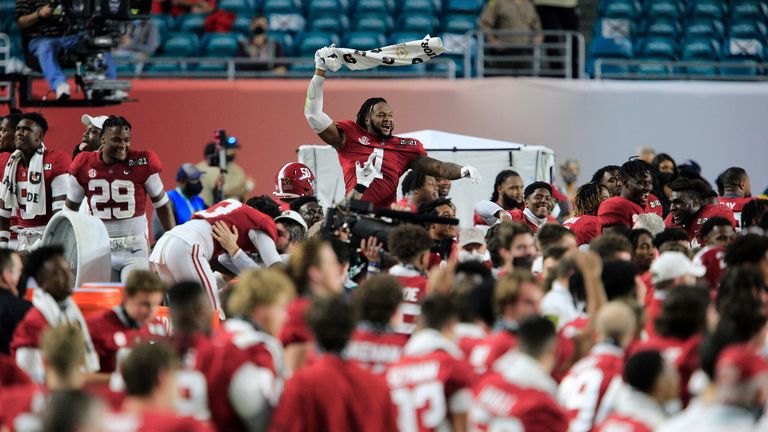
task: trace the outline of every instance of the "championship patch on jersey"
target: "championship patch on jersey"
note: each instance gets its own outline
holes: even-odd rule
[[[94,169],[89,169],[88,174],[89,178],[95,178],[97,174],[97,171]]]
[[[44,170],[48,171],[52,170],[53,166],[53,164],[51,163],[48,163],[44,164]]]
[[[406,145],[413,146],[417,146],[417,142],[415,139],[401,138],[400,141],[400,145]]]
[[[38,184],[42,181],[41,180],[42,177],[40,172],[30,172],[29,177],[30,182],[33,184]]]
[[[146,157],[141,157],[136,159],[130,160],[128,162],[128,166],[131,167],[137,166],[148,165],[148,161]]]
[[[363,135],[358,140],[361,145],[366,145],[366,146],[370,144],[369,138],[367,136]]]

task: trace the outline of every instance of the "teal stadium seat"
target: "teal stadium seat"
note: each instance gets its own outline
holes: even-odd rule
[[[364,31],[380,33],[389,33],[393,27],[393,21],[390,15],[378,14],[363,14],[365,15],[360,15],[355,18],[352,23],[352,29],[355,31]]]
[[[748,20],[733,21],[730,26],[728,33],[729,37],[737,39],[754,39],[758,40],[762,43],[765,44],[768,31],[765,22],[746,19]]]
[[[647,37],[663,37],[667,38],[678,39],[682,32],[682,27],[678,21],[667,18],[657,18],[659,19],[650,20],[645,23],[643,30],[643,34]]]
[[[321,15],[310,18],[309,25],[309,30],[333,33],[343,33],[348,31],[349,27],[349,20],[345,15],[331,14],[324,14],[326,15]]]
[[[731,67],[725,66],[721,67],[721,74],[729,76],[754,76],[764,74],[764,67],[760,65],[764,58],[764,44],[760,41],[756,39],[741,39],[729,38],[724,40],[722,47],[722,59],[724,63],[737,64],[743,67]]]
[[[724,26],[722,22],[718,20],[714,20],[706,18],[695,18],[689,19],[685,29],[685,38],[688,39],[700,38],[715,39],[721,39],[724,35]]]
[[[212,33],[206,35],[203,39],[202,43],[203,47],[203,56],[213,58],[228,58],[237,56],[239,48],[238,38],[235,33]],[[227,67],[226,63],[199,63],[197,70],[205,72],[212,72],[225,71]]]
[[[298,37],[296,53],[297,56],[313,56],[316,50],[323,47],[331,45],[333,43],[339,45],[339,38],[335,34],[324,32],[306,31]]]
[[[251,32],[251,28],[250,27],[252,19],[252,16],[248,15],[238,15],[235,19],[233,24],[232,31],[245,36],[250,36]]]
[[[183,32],[171,33],[162,44],[160,58],[165,57],[193,57],[198,54],[200,42],[199,37],[193,33]],[[181,65],[177,63],[157,63],[150,66],[149,71],[160,73],[169,73],[181,70]]]
[[[475,15],[461,14],[448,14],[443,21],[443,30],[448,33],[463,34],[477,28],[477,18]]]
[[[160,36],[164,41],[165,35],[169,34],[177,30],[176,26],[177,23],[174,17],[168,14],[159,14],[155,15],[152,15],[150,19],[157,25]]]
[[[650,19],[662,18],[667,18],[679,20],[684,16],[684,10],[682,2],[678,0],[647,0],[644,5],[643,12],[644,16]]]
[[[632,20],[627,18],[597,18],[593,28],[593,37],[614,38],[630,38],[635,32],[635,26]]]
[[[719,45],[716,39],[702,38],[692,38],[684,41],[682,47],[682,60],[688,62],[704,61],[705,62],[716,62],[720,60]],[[690,76],[711,77],[717,75],[717,71],[715,67],[701,66],[690,66],[683,69],[681,72],[686,73]]]
[[[354,13],[355,17],[365,14],[373,13],[376,14],[387,14],[391,13],[394,8],[392,3],[386,0],[358,0],[354,6]]]
[[[279,31],[299,32],[304,30],[306,23],[304,16],[300,13],[271,13],[266,15],[266,16],[270,30]]]
[[[687,13],[690,18],[707,18],[722,21],[726,15],[726,11],[724,2],[720,0],[693,0],[688,4]]]
[[[266,16],[266,14],[302,14],[302,6],[300,2],[296,0],[265,0],[263,7],[263,12]]]
[[[609,18],[620,19],[637,20],[639,13],[639,5],[632,0],[606,0],[600,3],[599,13],[602,18]]]
[[[219,8],[225,11],[233,12],[237,14],[253,14],[254,8],[252,4],[247,0],[218,0],[217,4]]]
[[[398,27],[401,31],[407,31],[424,33],[423,35],[435,33],[437,22],[434,16],[425,14],[411,15],[410,14],[401,17]]]
[[[435,15],[435,6],[432,0],[402,0],[402,3],[400,11],[401,17],[405,14],[416,14]]]
[[[447,13],[461,13],[472,14],[477,16],[482,8],[483,4],[480,0],[448,0],[445,8]]]
[[[588,63],[587,72],[592,76],[595,72],[595,62],[599,59],[632,59],[633,55],[633,43],[628,39],[595,38],[591,41],[589,49],[590,59]],[[629,67],[622,65],[604,65],[601,70],[602,74],[623,75],[629,73]]]
[[[365,32],[348,32],[342,42],[344,47],[352,48],[362,50],[368,50],[381,47],[386,45],[386,38],[383,33]]]
[[[294,55],[294,39],[291,33],[287,32],[270,31],[268,34],[268,38],[273,40],[281,45],[283,52],[284,57],[290,57]]]
[[[338,0],[310,0],[307,7],[308,17],[311,21],[314,17],[332,15],[339,16],[344,9]]]
[[[638,41],[635,57],[637,59],[663,62],[675,61],[678,57],[678,49],[676,41],[674,39],[662,37],[648,37]],[[659,63],[650,63],[646,64],[641,64],[637,66],[635,72],[645,75],[665,75],[669,74],[673,71],[670,66]]]
[[[731,18],[733,21],[746,20],[752,20],[765,22],[768,16],[768,5],[762,1],[750,0],[740,0],[733,3],[731,9]]]
[[[207,15],[205,14],[186,14],[181,17],[179,23],[179,31],[183,32],[201,34],[203,33],[205,20]]]

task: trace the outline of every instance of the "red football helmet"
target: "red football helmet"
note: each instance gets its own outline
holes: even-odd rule
[[[306,165],[296,162],[292,162],[283,166],[276,175],[275,182],[275,190],[273,193],[277,198],[284,199],[290,199],[297,198],[301,196],[315,196],[315,177],[311,170]]]

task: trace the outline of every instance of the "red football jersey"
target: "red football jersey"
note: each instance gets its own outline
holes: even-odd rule
[[[674,223],[673,216],[671,212],[665,220],[666,227],[679,227],[685,230],[688,234],[691,247],[694,248],[701,246],[700,232],[703,225],[709,218],[718,216],[728,219],[735,230],[737,225],[732,211],[727,206],[719,204],[707,204],[702,207],[691,219],[687,224],[681,227]]]
[[[607,417],[605,421],[598,426],[595,430],[595,432],[653,432],[654,428],[635,418],[634,418],[613,413]]]
[[[475,377],[468,363],[459,357],[439,348],[429,353],[404,357],[398,362],[390,366],[386,373],[386,377],[393,401],[397,408],[398,416],[397,424],[400,431],[417,431],[422,432],[442,430],[445,424],[450,424],[450,417],[454,412],[459,413],[467,412],[469,408],[470,390]],[[419,336],[420,332],[414,338]]]
[[[32,382],[26,373],[20,368],[16,364],[14,359],[7,355],[0,353],[0,389],[6,388],[19,385],[31,384]]]
[[[568,414],[570,432],[588,432],[605,418],[612,408],[616,396],[622,385],[622,373],[624,361],[624,352],[621,348],[605,343],[594,346],[589,355],[576,363],[562,380],[558,393],[558,398]]]
[[[492,366],[497,360],[511,349],[517,346],[517,339],[514,332],[504,329],[495,332],[475,345],[468,359],[470,364],[478,376],[483,376],[493,371]]]
[[[383,141],[370,134],[350,119],[336,123],[337,127],[344,133],[344,142],[338,150],[339,159],[344,175],[347,194],[351,191],[357,183],[355,161],[362,165],[368,161],[372,153],[377,155],[374,162],[382,174],[384,178],[374,180],[362,196],[362,199],[370,202],[377,207],[389,207],[396,199],[398,182],[400,178],[408,169],[410,165],[416,158],[427,154],[421,142],[415,139],[394,136]]]
[[[250,361],[254,364],[271,372],[274,377],[278,371],[282,372],[284,366],[282,363],[282,352],[278,341],[271,336],[255,328],[248,322],[235,318],[230,318],[225,321],[218,327],[214,333],[214,339],[233,344],[246,353]]]
[[[230,397],[238,397],[231,394],[230,388],[234,378],[242,366],[248,363],[247,355],[233,345],[214,340],[200,333],[191,335],[176,335],[176,344],[189,344],[182,358],[181,367],[177,374],[177,384],[184,399],[177,401],[177,410],[179,414],[193,416],[200,421],[211,421],[218,431],[236,431],[245,430],[245,426],[238,417],[230,401]]]
[[[400,360],[403,349],[408,340],[408,336],[398,333],[383,331],[375,331],[371,326],[361,322],[353,333],[349,342],[345,350],[345,358],[353,362],[377,375],[383,375],[386,371],[389,365]]]
[[[18,223],[22,228],[44,227],[53,215],[52,203],[55,196],[66,196],[68,181],[68,170],[72,159],[64,152],[57,150],[46,149],[43,156],[43,173],[31,172],[19,162],[17,167],[16,180],[18,189],[17,198],[19,204]],[[27,200],[34,200],[34,197],[27,197],[27,188],[30,183],[38,183],[44,181],[46,198],[46,209],[45,214],[36,216],[27,212]]]
[[[157,319],[139,328],[127,326],[121,319],[115,310],[107,310],[86,319],[88,327],[94,347],[99,357],[101,372],[106,373],[117,371],[116,364],[119,350],[128,350],[141,340],[151,340],[166,337],[167,333],[161,321]]]
[[[694,257],[692,261],[696,264],[704,266],[706,269],[705,277],[710,284],[712,294],[716,294],[720,280],[727,267],[726,263],[724,262],[725,250],[723,247],[717,246],[706,246],[699,251]]]
[[[81,152],[75,158],[69,170],[70,174],[83,189],[91,212],[95,216],[105,221],[134,218],[146,215],[146,203],[148,195],[147,187],[151,187],[147,183],[153,175],[157,175],[154,181],[159,182],[159,174],[162,170],[162,164],[154,151],[148,150],[143,151],[129,150],[125,161],[109,165],[102,160],[102,151],[94,152]],[[153,188],[160,190],[149,191],[157,196],[159,192],[163,192],[162,181]]]
[[[37,384],[29,384],[6,389],[0,392],[0,426],[11,431],[38,430],[41,426],[42,414],[46,404],[47,392],[46,388]],[[30,426],[38,426],[34,429],[30,429]]]
[[[306,321],[306,314],[311,303],[311,297],[300,297],[292,301],[288,306],[287,312],[288,316],[281,330],[279,339],[285,347],[292,344],[309,342],[314,340],[314,336]]]
[[[389,274],[396,277],[402,287],[403,297],[403,301],[400,306],[398,312],[401,316],[399,320],[401,324],[396,330],[398,333],[407,334],[411,334],[415,329],[419,317],[421,313],[421,303],[427,294],[427,287],[428,279],[425,274],[414,268],[401,265],[396,265],[390,269]]]
[[[395,411],[387,388],[382,378],[334,355],[328,354],[320,357],[313,363],[297,371],[287,383],[282,397],[273,417],[269,430],[275,432],[313,432],[336,431],[387,432],[395,430]]]
[[[749,197],[718,197],[720,204],[727,206],[734,214],[734,218],[737,223],[737,230],[740,230],[741,226],[741,214],[745,205],[755,198]]]
[[[680,397],[684,407],[690,402],[691,396],[688,390],[688,384],[692,375],[700,366],[701,362],[699,352],[702,340],[701,335],[697,335],[685,340],[663,337],[655,335],[635,345],[632,349],[632,353],[647,350],[653,350],[661,352],[664,358],[669,362],[677,367],[680,378]]]
[[[647,199],[647,203],[644,209],[644,213],[654,213],[663,218],[663,208],[659,199],[654,194],[649,194]]]
[[[232,199],[228,199],[220,202],[210,207],[206,210],[197,212],[191,217],[194,219],[204,219],[212,225],[219,221],[223,222],[228,226],[236,226],[238,233],[237,246],[247,253],[252,253],[257,251],[249,236],[249,231],[253,229],[261,231],[265,233],[271,237],[273,241],[277,241],[277,232],[275,223],[273,219],[252,207]],[[219,243],[213,238],[214,248],[214,256],[226,253]]]
[[[602,202],[598,210],[598,222],[601,232],[604,227],[615,225],[624,225],[632,228],[638,215],[644,213],[655,213],[661,216],[663,210],[658,200],[653,196],[649,194],[648,203],[645,208],[629,200],[619,196],[610,198]]]
[[[106,432],[123,432],[127,430],[138,432],[210,432],[214,430],[210,426],[191,417],[180,416],[170,412],[147,412],[139,416],[126,413],[119,412],[107,414],[104,426]],[[126,425],[130,425],[129,429]]]
[[[520,209],[515,209],[508,212],[514,221],[525,224],[535,233],[541,228],[525,217],[524,210]],[[547,217],[547,223],[558,224],[558,220],[549,215]]]
[[[15,357],[16,350],[23,347],[36,348],[40,347],[40,340],[44,331],[50,326],[42,313],[35,307],[31,307],[23,319],[17,326],[14,333],[10,348],[12,357]]]
[[[483,379],[473,390],[473,401],[470,413],[470,430],[483,432],[506,431],[547,432],[565,432],[569,429],[565,413],[551,395],[539,389],[518,386],[507,381],[499,373],[492,373]]]
[[[598,217],[594,215],[582,215],[572,217],[563,222],[563,225],[570,230],[576,235],[576,239],[578,246],[585,244],[589,244],[593,239],[599,235],[600,231],[598,221]]]

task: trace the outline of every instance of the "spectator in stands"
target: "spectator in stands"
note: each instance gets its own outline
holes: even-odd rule
[[[285,65],[278,63],[279,58],[284,57],[283,48],[280,43],[268,37],[268,21],[264,15],[257,15],[251,22],[250,29],[251,33],[247,38],[243,37],[240,40],[240,49],[239,56],[247,58],[253,61],[253,63],[238,64],[236,69],[244,71],[270,71],[274,73],[284,73],[288,70]]]
[[[600,184],[608,188],[611,197],[620,196],[622,188],[619,178],[620,167],[616,165],[607,165],[597,170],[592,177],[591,182]]]
[[[421,304],[428,291],[428,281],[426,272],[430,263],[430,248],[433,242],[429,234],[423,228],[413,225],[401,225],[394,229],[389,236],[388,241],[390,253],[399,260],[399,264],[390,268],[389,274],[396,277],[403,288],[402,302],[399,313],[399,325],[396,329],[398,333],[407,334],[413,333],[420,314]]]
[[[435,177],[429,176],[413,170],[411,170],[405,176],[402,181],[401,189],[403,198],[400,204],[410,209],[416,209],[424,203],[438,198],[438,192]]]
[[[46,0],[17,0],[14,18],[18,28],[22,31],[27,41],[27,50],[36,59],[43,74],[51,90],[55,93],[56,99],[66,99],[70,97],[71,90],[66,77],[59,62],[59,57],[61,53],[71,50],[76,46],[84,41],[84,33],[67,34],[68,30],[67,24],[60,14],[54,14],[55,6]],[[116,70],[110,53],[106,52],[103,57],[106,64],[106,78],[111,79],[116,79]],[[109,98],[121,100],[126,98],[127,94],[121,90],[116,90]]]
[[[596,432],[608,432],[617,430],[630,432],[648,431],[657,430],[668,417],[664,405],[675,400],[678,394],[679,380],[678,374],[672,364],[666,360],[659,351],[651,350],[644,350],[631,355],[623,366],[623,379],[627,386],[626,390],[618,396],[613,412],[597,427]]]
[[[106,310],[95,315],[90,316],[86,321],[88,325],[95,350],[99,356],[100,372],[109,373],[116,371],[118,351],[125,348],[129,349],[141,339],[152,339],[166,337],[166,332],[161,322],[154,321],[158,310],[165,298],[165,284],[156,273],[137,269],[130,273],[123,289],[121,304],[113,309]]]
[[[17,288],[22,270],[22,263],[20,257],[16,252],[9,249],[2,248],[0,251],[0,353],[5,354],[10,354],[10,344],[15,330],[18,325],[32,306],[32,304],[24,299],[19,297],[19,293]]]
[[[684,230],[677,228],[667,228],[654,237],[654,245],[659,252],[660,253],[671,251],[675,251],[688,254],[690,250],[690,243],[688,239],[688,235]]]
[[[15,129],[22,115],[14,112],[3,117],[0,123],[0,153],[12,153],[16,150],[15,141]],[[7,158],[3,157],[2,163],[4,164]]]
[[[526,225],[518,223],[502,223],[493,226],[486,233],[486,242],[488,250],[490,254],[494,275],[497,276],[510,271],[514,268],[530,270],[535,259],[538,253],[536,249],[534,236],[530,228]]]
[[[638,215],[632,228],[633,229],[644,229],[650,232],[654,238],[655,237],[665,230],[664,219],[660,216],[654,213],[644,213],[639,215]]]
[[[669,291],[681,285],[693,285],[697,282],[697,278],[704,277],[706,270],[704,267],[695,264],[683,253],[670,251],[661,253],[651,266],[650,270],[652,283],[654,288],[653,296],[646,310],[646,322],[645,329],[648,335],[655,335],[655,320],[661,313],[663,303]]]
[[[160,45],[161,41],[160,29],[156,21],[150,19],[148,20],[137,20],[128,24],[125,32],[120,38],[118,46],[114,52],[115,56],[127,58],[133,61],[141,61],[152,56],[156,52]]]
[[[666,217],[669,212],[671,194],[671,190],[668,185],[673,181],[677,179],[679,175],[675,162],[667,153],[658,153],[650,163],[654,170],[654,187],[652,192],[659,200],[662,205],[663,211],[662,216]]]
[[[568,198],[571,203],[575,198],[578,178],[580,171],[578,160],[572,159],[566,159],[559,167],[559,173],[566,189],[565,191]]]
[[[159,0],[153,7],[155,13],[160,13],[169,14],[174,17],[190,13],[195,14],[207,14],[213,11],[216,6],[216,0]]]
[[[277,231],[277,240],[275,243],[277,250],[281,255],[285,263],[292,252],[297,245],[306,238],[308,227],[303,218],[296,212],[292,210],[287,210],[275,219]]]
[[[87,151],[98,151],[101,146],[100,138],[104,121],[107,121],[108,116],[98,116],[94,117],[84,113],[80,120],[86,128],[83,134],[81,141],[73,150],[72,158],[74,159],[80,152]]]
[[[314,300],[307,314],[307,320],[317,339],[318,346],[322,353],[312,364],[294,374],[287,383],[269,430],[274,432],[290,430],[315,431],[391,431],[396,429],[395,413],[388,389],[382,379],[363,369],[354,362],[343,359],[342,354],[355,328],[356,318],[353,308],[339,295]]]
[[[438,194],[438,198],[448,198],[449,192],[450,194],[451,184],[452,184],[450,179],[437,177],[435,179],[437,184]]]
[[[668,174],[669,176],[662,177],[667,181],[662,183],[667,183],[673,180],[677,177],[678,173],[677,165],[672,157],[666,153],[660,153],[655,155],[650,162],[646,161],[646,162],[651,164],[655,171],[661,174]]]
[[[575,215],[563,222],[563,226],[571,230],[575,234],[577,246],[588,244],[600,233],[597,214],[600,204],[605,200],[611,197],[608,188],[598,183],[587,183],[578,188],[574,199],[575,211]]]
[[[176,177],[177,187],[173,190],[167,192],[175,220],[176,225],[180,225],[190,220],[193,214],[199,211],[206,209],[206,205],[198,194],[202,191],[202,184],[200,178],[205,174],[190,163],[185,163],[178,169]],[[153,236],[155,240],[159,239],[165,232],[159,219],[156,211],[153,216]]]
[[[219,168],[219,154],[216,150],[216,143],[210,143],[205,147],[204,154],[205,160],[197,163],[196,167],[206,175],[200,178],[204,188],[199,195],[204,202],[210,206],[224,199],[232,198],[244,201],[254,188],[253,180],[248,176],[240,165],[235,162],[237,149],[241,146],[237,144],[226,148],[226,159],[227,173],[222,175]]]
[[[290,203],[290,209],[296,212],[298,212],[305,221],[307,226],[311,228],[316,224],[324,222],[324,211],[316,196],[302,196]]]
[[[543,39],[540,33],[542,26],[540,19],[533,4],[526,0],[497,0],[486,4],[481,13],[479,20],[494,56],[533,56],[533,44],[540,44]],[[529,74],[533,68],[533,61],[521,60],[514,61],[494,61],[489,66],[497,70],[495,75],[512,75]],[[515,35],[504,34],[504,32],[521,32],[530,34]]]
[[[726,206],[719,204],[708,204],[707,201],[712,191],[703,180],[693,180],[682,178],[670,184],[672,191],[670,214],[665,221],[667,227],[681,227],[686,230],[692,248],[701,245],[701,239],[700,234],[703,223],[710,218],[717,216],[727,218],[735,230],[736,224],[733,212]]]
[[[545,182],[534,182],[525,187],[524,191],[525,207],[523,210],[517,209],[510,212],[513,221],[526,224],[536,234],[546,223],[557,223],[557,220],[550,215],[555,205],[551,185]]]

